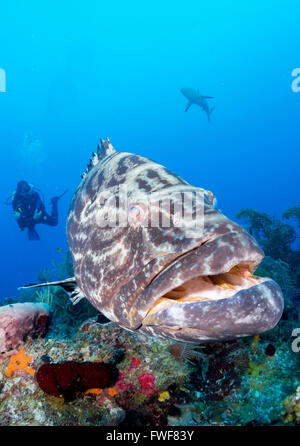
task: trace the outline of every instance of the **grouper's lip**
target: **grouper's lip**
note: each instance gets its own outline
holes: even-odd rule
[[[240,291],[230,298],[209,301],[184,303],[167,307],[153,314],[150,312],[143,322],[141,331],[150,334],[185,342],[198,343],[203,343],[217,341],[224,341],[257,334],[273,328],[281,318],[284,304],[282,293],[278,285],[272,279],[264,278],[258,285]]]

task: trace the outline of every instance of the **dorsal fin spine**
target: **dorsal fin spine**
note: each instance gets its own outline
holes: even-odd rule
[[[98,162],[102,160],[104,158],[116,152],[115,150],[110,142],[109,138],[107,137],[105,142],[103,139],[100,139],[100,146],[98,143],[97,149],[97,153],[93,152],[92,157],[89,161],[88,167],[81,177],[84,178],[91,169],[98,164]]]
[[[105,142],[103,139],[100,139],[100,147],[98,144],[98,148],[97,152],[99,160],[101,160],[106,157],[110,155],[115,152],[115,150],[110,142],[109,138],[107,137]]]

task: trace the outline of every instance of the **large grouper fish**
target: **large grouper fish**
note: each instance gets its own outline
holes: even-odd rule
[[[217,209],[211,192],[191,185],[161,165],[139,155],[117,152],[108,139],[100,143],[72,199],[67,222],[67,237],[73,260],[74,276],[63,281],[40,284],[34,286],[61,285],[67,291],[74,303],[85,297],[106,317],[127,330],[184,342],[198,343],[229,340],[261,333],[271,329],[278,323],[283,311],[283,297],[279,286],[271,279],[258,277],[252,274],[265,256],[254,239],[241,227],[227,218]],[[195,193],[202,201],[203,225],[198,231],[192,228],[190,222],[197,203],[192,199],[191,210],[178,217],[178,201],[187,193]],[[158,207],[161,200],[176,197],[175,202],[170,205],[170,225],[163,225],[160,220],[164,211]],[[155,224],[145,224],[154,211],[159,217]],[[126,197],[120,197],[120,188],[127,193]],[[150,196],[157,199],[146,203]],[[125,213],[128,220],[120,218]]]

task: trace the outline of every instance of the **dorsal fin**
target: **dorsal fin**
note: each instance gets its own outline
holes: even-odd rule
[[[101,145],[98,145],[97,149],[97,153],[93,152],[87,168],[81,177],[84,178],[91,169],[101,160],[107,156],[108,156],[116,152],[111,143],[108,137],[105,142],[102,138],[100,141]]]
[[[116,152],[114,148],[110,142],[109,138],[107,137],[105,142],[102,138],[100,141],[101,145],[98,145],[97,156],[98,154],[98,159],[101,160],[106,157]]]

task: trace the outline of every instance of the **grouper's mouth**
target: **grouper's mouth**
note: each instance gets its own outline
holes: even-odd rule
[[[218,300],[232,297],[241,290],[248,289],[261,283],[268,279],[253,275],[253,272],[261,261],[263,257],[262,251],[255,245],[254,249],[244,248],[242,252],[233,254],[230,252],[217,253],[220,249],[219,245],[229,246],[227,238],[232,237],[232,233],[228,233],[219,238],[215,237],[207,242],[200,244],[192,249],[181,254],[171,261],[163,266],[159,272],[153,277],[148,286],[154,285],[169,274],[170,283],[179,281],[180,285],[170,289],[168,287],[151,309],[151,313],[160,309],[171,300],[177,303],[199,302],[204,301]]]
[[[223,299],[231,298],[241,290],[248,290],[252,287],[256,286],[270,279],[256,276],[251,273],[244,264],[235,266],[229,270],[231,271],[213,275],[199,276],[185,282],[162,295],[151,309],[150,312],[152,314],[166,307],[170,304],[179,303],[199,302],[210,301],[215,301]]]
[[[239,233],[227,233],[178,257],[159,271],[146,291],[153,298],[144,315],[140,331],[188,342],[219,340],[225,340],[260,333],[273,328],[280,319],[283,309],[283,298],[280,288],[272,279],[255,276],[253,273],[263,258],[263,253],[252,238],[243,231]]]

